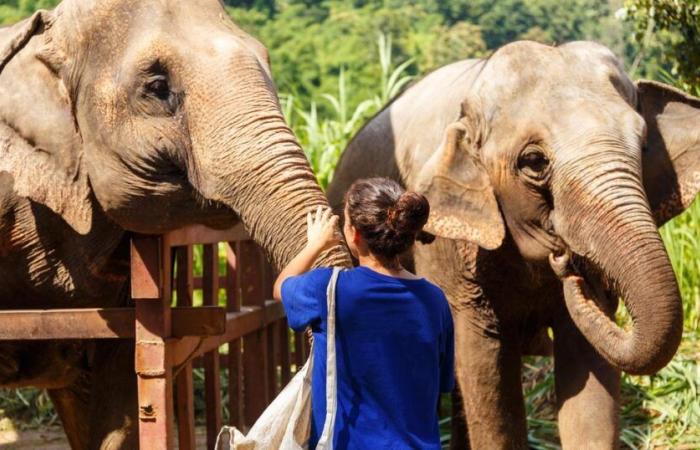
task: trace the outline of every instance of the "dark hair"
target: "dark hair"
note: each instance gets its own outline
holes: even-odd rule
[[[422,195],[414,192],[406,191],[396,182],[387,178],[370,178],[355,181],[346,193],[345,201],[351,225],[356,228],[367,244],[371,253],[383,259],[391,259],[409,249],[416,240],[426,243],[432,242],[435,237],[421,230],[428,219],[430,207],[426,198]]]

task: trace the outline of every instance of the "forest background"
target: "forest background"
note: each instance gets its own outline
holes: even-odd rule
[[[326,187],[342,149],[362,124],[410,82],[443,65],[460,59],[484,57],[508,42],[524,38],[552,45],[580,39],[597,41],[609,47],[622,61],[632,79],[647,78],[663,81],[697,95],[700,91],[700,1],[694,0],[260,0],[225,0],[227,10],[237,24],[263,42],[270,52],[273,74],[287,120],[299,138],[322,186]],[[623,377],[623,444],[630,448],[700,448],[700,246],[700,205],[697,201],[688,212],[661,229],[684,297],[685,330],[682,348],[670,365],[653,377]],[[558,448],[553,395],[552,363],[548,358],[528,358],[523,376],[526,393],[530,445],[534,448]],[[58,421],[45,394],[33,389],[0,391],[0,427],[44,427]],[[55,7],[57,0],[0,0],[0,24],[12,24],[38,9]],[[445,443],[448,439],[448,417],[443,423]],[[623,309],[618,320],[628,320]]]

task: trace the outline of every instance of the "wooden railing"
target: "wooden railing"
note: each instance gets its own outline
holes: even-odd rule
[[[229,423],[243,430],[250,426],[306,359],[309,347],[302,334],[290,334],[281,304],[271,300],[273,273],[261,250],[250,240],[241,226],[222,231],[199,226],[191,226],[158,236],[133,237],[131,244],[131,294],[134,308],[4,311],[0,315],[0,339],[24,340],[61,339],[135,338],[135,364],[138,387],[138,420],[140,448],[146,450],[173,449],[176,433],[179,450],[196,449],[193,370],[195,366],[203,368],[206,406],[206,448],[213,449],[216,436],[223,423],[224,406],[229,410]],[[202,276],[194,276],[194,245],[202,245]],[[228,404],[222,405],[221,374],[227,376]],[[220,272],[220,242],[225,249],[225,270]],[[193,306],[200,297],[202,305]]]

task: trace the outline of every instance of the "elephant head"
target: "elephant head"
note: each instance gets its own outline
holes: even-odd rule
[[[193,222],[223,227],[240,220],[279,266],[291,258],[304,242],[306,209],[327,204],[301,149],[281,114],[264,46],[235,26],[218,0],[177,1],[173,0],[66,0],[51,11],[38,11],[30,18],[0,32],[0,117],[32,149],[31,156],[40,154],[45,173],[19,183],[21,192],[57,211],[76,232],[89,233],[96,206],[123,229],[144,233],[158,233]],[[338,248],[325,260],[329,265],[347,261],[349,257]]]
[[[634,374],[656,372],[673,357],[682,335],[682,307],[675,275],[656,227],[683,210],[693,200],[700,184],[700,101],[662,84],[651,82],[631,83],[617,59],[605,46],[580,41],[553,48],[531,42],[518,42],[503,47],[476,67],[456,121],[446,127],[441,146],[423,164],[415,185],[427,195],[431,204],[431,217],[425,229],[445,238],[470,240],[489,250],[501,246],[507,229],[524,260],[546,266],[549,255],[564,282],[564,294],[570,316],[597,351],[616,367]],[[628,332],[617,326],[590,297],[602,287],[622,297],[634,324]],[[582,276],[571,276],[556,255],[571,251]]]

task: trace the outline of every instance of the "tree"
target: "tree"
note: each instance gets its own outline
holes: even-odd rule
[[[700,3],[696,0],[685,1],[681,0],[626,0],[623,14],[625,19],[634,23],[636,31],[635,36],[643,51],[651,46],[654,39],[664,42],[664,47],[661,56],[664,62],[670,66],[672,75],[678,77],[680,82],[693,86],[700,86]]]

